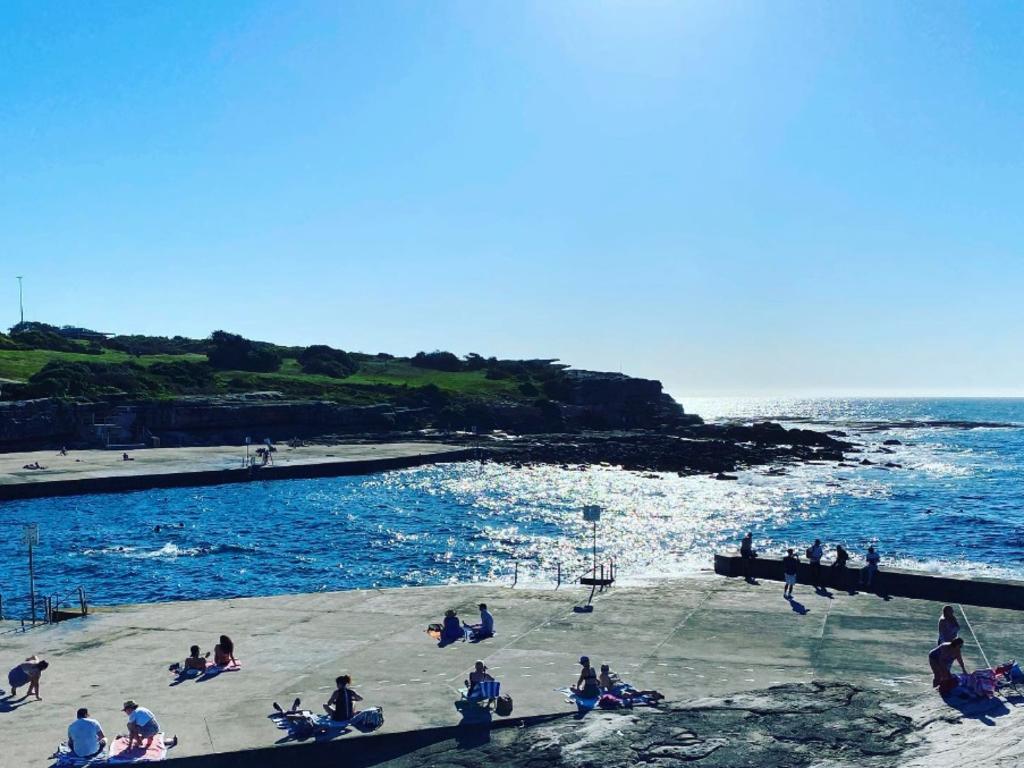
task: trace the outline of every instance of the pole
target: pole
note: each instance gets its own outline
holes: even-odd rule
[[[30,540],[28,547],[29,572],[30,584],[31,616],[33,624],[36,622],[36,611],[35,596],[34,575],[33,546]]]
[[[22,287],[23,276],[16,276],[19,283],[19,298],[20,318],[20,322],[24,323],[23,296],[23,285]]]
[[[593,573],[596,578],[597,575],[597,543],[596,530],[597,524],[596,519],[593,523]]]

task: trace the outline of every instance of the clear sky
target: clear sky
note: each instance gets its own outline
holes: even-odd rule
[[[1024,393],[1024,4],[1009,2],[572,2],[129,2],[49,3],[34,0],[0,5],[0,324],[17,321],[17,274],[25,274],[26,318],[111,331],[204,336],[216,327],[283,343],[329,343],[346,349],[408,353],[438,348],[510,357],[558,357],[574,365],[658,377],[677,395],[746,393]]]

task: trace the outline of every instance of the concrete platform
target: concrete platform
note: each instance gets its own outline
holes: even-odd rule
[[[195,486],[273,479],[361,474],[434,462],[460,460],[472,454],[472,449],[435,443],[397,442],[399,443],[312,445],[294,448],[281,444],[273,457],[274,464],[249,470],[245,465],[246,446],[226,446],[142,449],[129,451],[131,461],[122,460],[122,451],[74,450],[63,456],[54,451],[0,453],[0,500],[102,492],[115,492],[157,487]],[[45,469],[23,469],[36,462]]]
[[[166,731],[182,740],[171,756],[180,757],[271,746],[284,735],[268,718],[273,700],[285,704],[300,695],[305,705],[317,711],[333,689],[333,677],[348,671],[367,704],[385,707],[385,733],[457,724],[456,691],[476,659],[483,659],[515,701],[515,717],[571,711],[554,689],[574,682],[580,653],[606,663],[635,685],[660,689],[676,701],[760,689],[777,683],[836,680],[934,700],[926,657],[935,640],[939,603],[836,593],[831,600],[798,586],[796,607],[783,600],[778,584],[753,585],[709,575],[647,587],[615,588],[598,598],[592,614],[573,613],[573,606],[586,598],[583,590],[525,590],[493,585],[373,590],[218,601],[188,602],[109,609],[83,619],[24,632],[0,624],[0,658],[5,670],[35,652],[52,662],[42,679],[43,702],[0,699],[0,761],[5,766],[43,766],[79,706],[87,706],[110,735],[125,730],[119,704],[129,697],[154,710]],[[967,607],[965,659],[970,667],[984,665],[979,641],[992,664],[1019,651],[1019,612]],[[210,649],[221,632],[232,636],[244,669],[205,681],[171,685],[167,664],[182,659],[191,643]],[[461,643],[439,649],[423,630],[450,606],[471,620],[480,601],[488,603],[497,621],[498,637],[479,644]]]

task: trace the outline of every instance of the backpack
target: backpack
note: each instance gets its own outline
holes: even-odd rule
[[[806,557],[809,559],[813,558],[812,557],[812,548],[808,547],[805,552]]]
[[[384,720],[383,709],[380,707],[372,707],[359,712],[349,721],[351,725],[362,733],[369,733],[382,727]]]
[[[513,700],[508,694],[504,694],[499,696],[496,702],[495,709],[496,714],[502,717],[506,717],[512,714],[513,708]]]
[[[317,723],[312,716],[307,715],[303,717],[290,720],[290,728],[293,736],[298,739],[303,739],[312,737],[316,733],[317,727]]]

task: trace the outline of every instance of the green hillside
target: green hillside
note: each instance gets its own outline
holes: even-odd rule
[[[470,355],[460,358],[447,352],[421,353],[412,358],[347,352],[320,345],[313,347],[287,347],[243,338],[217,331],[202,340],[143,336],[103,336],[84,329],[59,328],[39,323],[16,325],[7,336],[0,333],[0,397],[5,400],[50,397],[110,398],[117,397],[156,399],[190,395],[213,395],[276,390],[290,397],[368,404],[385,402],[438,405],[447,399],[532,401],[558,397],[565,367],[551,361],[514,361]]]

